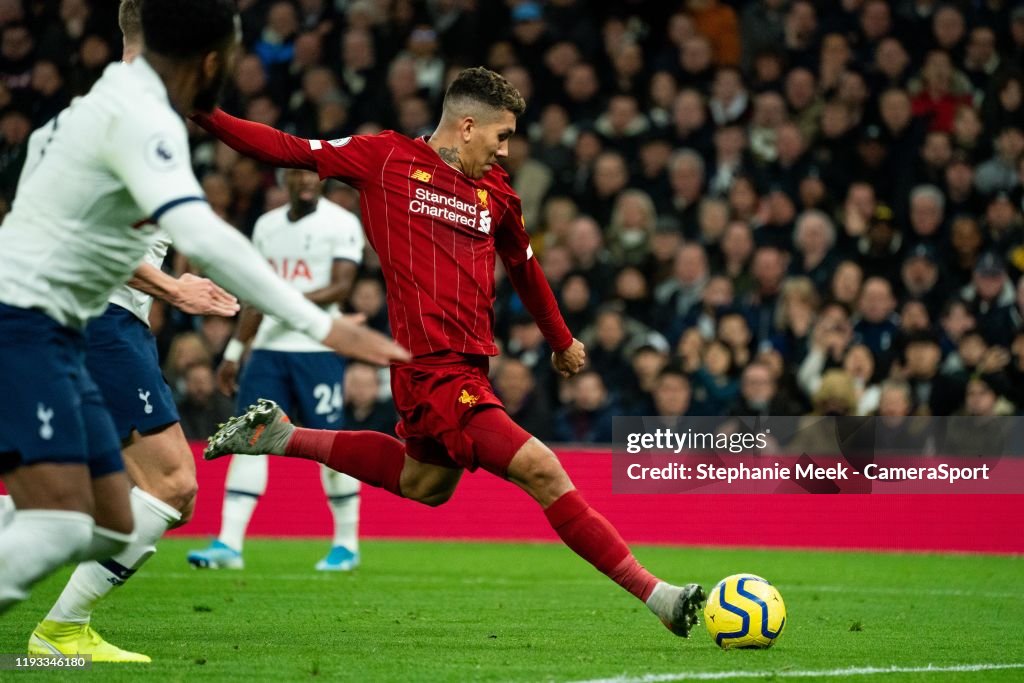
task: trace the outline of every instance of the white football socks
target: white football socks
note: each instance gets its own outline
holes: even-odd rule
[[[13,519],[16,508],[15,507],[12,497],[8,495],[0,495],[0,529],[2,529],[8,525]]]
[[[331,546],[343,546],[354,553],[358,552],[359,495],[360,481],[322,465],[321,470],[321,478],[324,490],[328,498],[334,521],[334,534]]]
[[[84,513],[60,510],[30,509],[16,512],[12,522],[0,532],[0,613],[27,597],[29,588],[36,582],[67,562],[77,558],[89,546],[93,533],[94,522],[91,516]]]
[[[260,497],[266,490],[268,474],[268,460],[266,455],[246,456],[233,456],[227,475],[225,497],[222,510],[222,524],[218,540],[234,550],[242,552],[246,531],[251,518]]]
[[[128,533],[117,532],[94,524],[93,534],[90,543],[76,559],[80,562],[84,562],[92,560],[103,560],[123,551],[137,538],[135,531]]]
[[[670,620],[672,615],[673,609],[679,595],[683,589],[665,582],[659,582],[655,587],[645,603],[651,611],[660,618]]]
[[[98,601],[133,575],[156,551],[155,544],[169,527],[181,520],[180,511],[135,486],[131,492],[131,506],[135,524],[134,539],[115,555],[107,555],[96,561],[83,562],[78,565],[60,596],[48,614],[46,619],[65,623],[88,623]]]

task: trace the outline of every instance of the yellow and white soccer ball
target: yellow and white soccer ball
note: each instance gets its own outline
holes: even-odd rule
[[[764,578],[751,574],[736,574],[721,580],[711,591],[704,609],[704,621],[709,634],[718,646],[724,649],[741,648],[769,648],[781,634],[786,623],[786,608],[779,591]]]

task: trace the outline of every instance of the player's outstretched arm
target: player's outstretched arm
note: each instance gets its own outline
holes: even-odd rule
[[[231,116],[218,108],[209,114],[195,112],[191,117],[193,121],[232,148],[240,153],[271,165],[283,167],[317,170],[317,164],[312,152],[320,141],[313,141],[284,133],[271,127]]]
[[[208,279],[185,273],[179,278],[175,278],[147,263],[142,263],[127,284],[131,287],[168,303],[186,313],[194,315],[210,315],[228,317],[234,316],[240,309],[236,298]]]
[[[216,281],[245,300],[339,353],[380,365],[410,360],[408,351],[385,336],[342,318],[334,319],[280,279],[248,240],[214,214],[209,205],[201,201],[187,201],[170,207],[159,216],[158,222],[171,236],[179,250],[187,255]]]
[[[558,307],[555,297],[538,262],[531,254],[525,261],[512,265],[505,261],[506,269],[510,281],[526,308],[534,319],[546,340],[553,350],[552,366],[565,377],[570,377],[576,374],[582,369],[585,362],[585,351],[582,342],[574,338],[566,325]]]

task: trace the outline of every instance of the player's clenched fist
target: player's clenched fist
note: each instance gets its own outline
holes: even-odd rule
[[[560,352],[556,352],[552,353],[552,365],[562,376],[567,378],[573,376],[582,370],[586,359],[585,349],[583,343],[574,338],[572,344],[566,349]]]

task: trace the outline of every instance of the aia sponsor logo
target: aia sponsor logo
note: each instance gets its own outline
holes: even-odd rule
[[[279,262],[272,258],[268,258],[268,262],[277,274],[287,281],[291,281],[302,279],[313,281],[313,276],[311,270],[307,262],[303,258],[295,259],[284,258]]]

